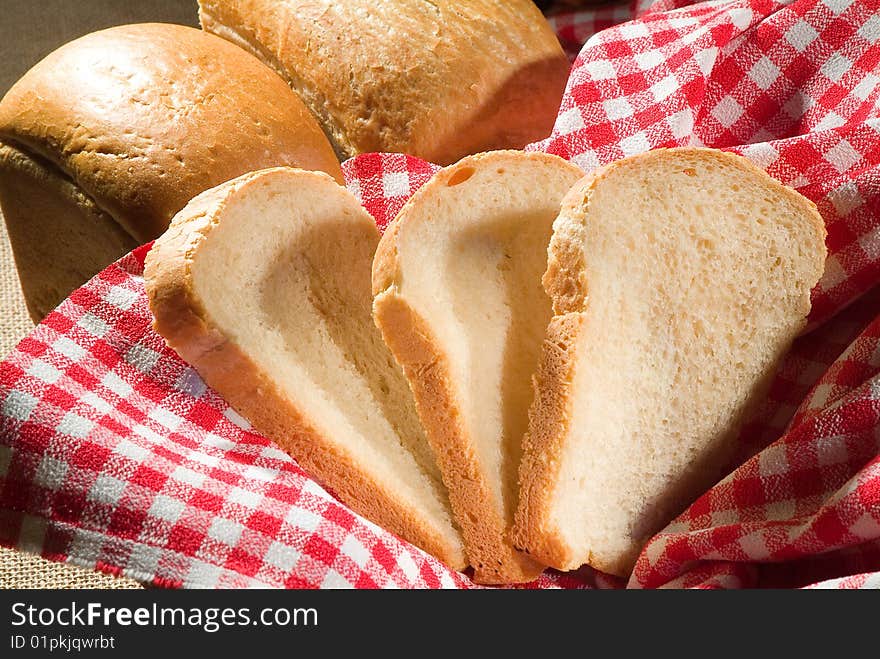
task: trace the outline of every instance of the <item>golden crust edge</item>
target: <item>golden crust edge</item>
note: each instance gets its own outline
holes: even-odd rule
[[[492,504],[494,497],[473,448],[467,440],[445,356],[437,348],[429,326],[404,299],[389,290],[374,298],[374,317],[386,343],[405,372],[415,398],[419,416],[441,471],[455,516],[465,541],[466,552],[475,572],[475,581],[488,584],[499,584],[529,582],[538,577],[544,568],[515,549],[509,540],[506,522]]]

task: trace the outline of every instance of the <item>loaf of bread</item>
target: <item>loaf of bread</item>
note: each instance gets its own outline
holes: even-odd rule
[[[824,223],[813,204],[740,157],[706,149],[686,148],[654,151],[617,162],[591,174],[572,188],[554,225],[544,286],[553,303],[553,314],[544,342],[521,469],[520,502],[514,530],[515,544],[547,564],[566,571],[585,563],[621,577],[629,574],[643,544],[720,477],[734,447],[740,423],[764,394],[778,361],[804,326],[810,307],[810,291],[822,274],[826,252]]]
[[[518,500],[517,472],[532,393],[531,376],[537,365],[544,332],[551,315],[550,300],[541,286],[551,228],[565,193],[584,173],[558,157],[537,153],[502,151],[469,157],[439,172],[411,198],[384,234],[373,264],[374,316],[384,338],[407,375],[415,395],[419,413],[443,475],[477,581],[488,583],[528,582],[540,573],[543,567],[514,550],[508,533]]]
[[[373,151],[409,153],[439,164],[449,164],[468,154],[490,149],[519,148],[551,133],[570,66],[552,30],[531,0],[424,1],[324,0],[199,0],[202,27],[251,51],[285,77],[320,122],[340,158]]]
[[[35,321],[41,318],[79,284],[136,245],[156,237],[166,228],[172,216],[199,192],[251,170],[277,165],[294,165],[328,172],[341,181],[341,172],[330,145],[309,112],[278,75],[255,58],[225,40],[192,28],[163,24],[139,24],[108,29],[79,38],[48,55],[13,86],[0,103],[0,199],[28,307]]]
[[[177,215],[146,257],[145,284],[157,332],[254,426],[292,454],[304,468],[359,513],[460,570],[466,565],[461,540],[452,520],[448,496],[420,424],[408,385],[371,319],[370,268],[380,236],[373,220],[348,191],[323,173],[277,168],[247,174],[199,195]]]

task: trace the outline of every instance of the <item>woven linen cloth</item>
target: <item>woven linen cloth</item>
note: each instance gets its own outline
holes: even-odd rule
[[[825,274],[814,291],[809,330],[794,343],[757,415],[742,427],[737,459],[729,474],[647,544],[628,583],[586,568],[565,575],[549,570],[531,587],[877,587],[880,583],[880,293],[873,288],[880,272],[880,137],[878,130],[880,27],[877,2],[828,1],[687,3],[664,1],[558,15],[551,19],[567,47],[587,40],[576,59],[552,135],[531,147],[564,156],[587,171],[627,155],[675,145],[708,145],[742,153],[817,203],[827,225],[829,254]],[[153,331],[141,280],[146,245],[105,270],[61,305],[0,364],[0,542],[51,558],[161,585],[191,587],[475,587],[469,579],[348,510],[229,407]],[[365,154],[343,164],[347,183],[382,228],[437,168],[416,158],[394,154]]]

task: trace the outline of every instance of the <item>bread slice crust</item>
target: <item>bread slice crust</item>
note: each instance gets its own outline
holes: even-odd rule
[[[326,174],[280,167],[244,175],[199,195],[176,216],[169,229],[148,254],[145,270],[145,281],[156,330],[181,357],[194,366],[208,385],[216,390],[259,431],[274,440],[297,460],[304,470],[332,489],[338,498],[358,513],[433,555],[454,569],[466,568],[463,546],[446,538],[420,511],[407,506],[382,483],[373,478],[350,453],[324,436],[312,419],[282,394],[273,378],[254,362],[252,358],[215,326],[204,304],[194,290],[192,270],[193,256],[219,221],[227,204],[250,185],[274,177],[310,177],[333,182]]]
[[[449,491],[453,509],[464,537],[470,564],[474,567],[476,580],[483,583],[498,584],[532,581],[543,571],[544,566],[513,548],[508,532],[508,522],[501,513],[489,477],[480,461],[466,418],[465,407],[450,361],[431,325],[400,291],[399,283],[406,278],[398,253],[398,239],[407,222],[421,221],[420,214],[430,217],[435,192],[472,176],[475,169],[506,168],[530,160],[540,166],[563,169],[572,183],[583,174],[580,170],[556,157],[538,153],[499,151],[468,157],[441,171],[412,197],[388,228],[379,245],[373,265],[374,318],[397,361],[402,365],[415,395],[418,411]]]
[[[548,327],[539,368],[535,380],[535,399],[529,414],[530,422],[520,469],[520,503],[513,528],[514,545],[559,570],[571,570],[586,564],[610,574],[627,576],[631,571],[643,543],[633,544],[627,551],[614,554],[576,546],[565,536],[554,513],[564,452],[572,426],[577,375],[584,359],[582,337],[591,321],[590,282],[585,272],[587,259],[582,242],[590,225],[589,208],[594,191],[609,177],[624,170],[638,172],[647,165],[680,156],[734,168],[753,176],[755,182],[784,197],[800,213],[819,248],[809,255],[812,262],[807,268],[815,276],[808,286],[815,285],[824,268],[826,229],[814,204],[792,189],[784,186],[745,158],[713,149],[685,147],[672,149],[660,149],[612,163],[596,170],[577,183],[566,196],[551,241],[548,267],[543,279],[545,289],[552,299],[554,315]],[[675,501],[665,501],[665,523],[681,512],[692,499],[724,474],[722,469],[733,455],[738,428],[754,409],[769,386],[775,367],[774,360],[760,380],[754,383],[752,398],[713,446],[710,455],[701,457],[698,469],[688,469],[678,475],[679,481],[673,489]],[[803,315],[791,327],[791,338],[805,326],[809,300],[797,311]],[[641,540],[646,540],[661,528],[653,528]]]

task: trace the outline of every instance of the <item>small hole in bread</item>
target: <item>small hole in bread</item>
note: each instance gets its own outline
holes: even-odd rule
[[[683,171],[684,174],[691,177],[696,176],[696,170],[693,168],[685,168]]]
[[[475,172],[474,168],[470,167],[464,167],[459,169],[452,174],[447,182],[447,187],[452,187],[460,184],[468,180]]]

